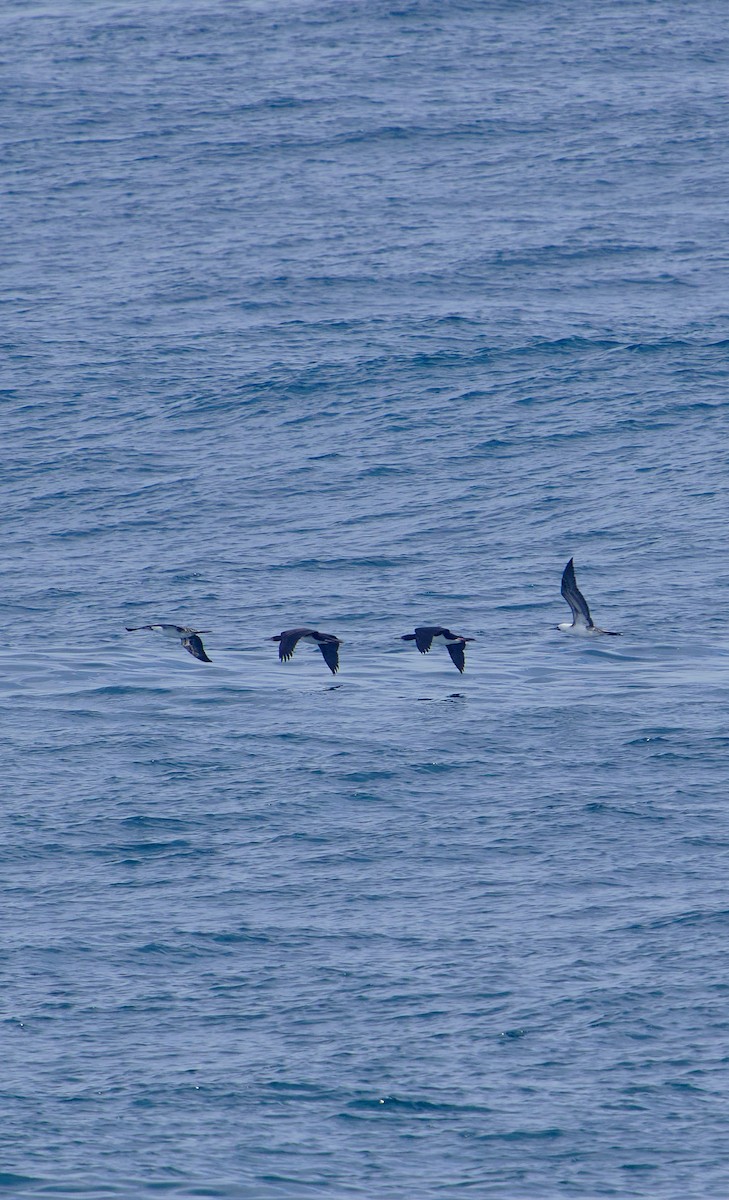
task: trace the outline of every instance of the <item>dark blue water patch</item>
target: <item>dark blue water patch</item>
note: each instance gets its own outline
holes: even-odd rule
[[[259,931],[240,929],[241,930],[215,934],[200,932],[194,935],[202,940],[208,940],[217,945],[235,947],[239,945],[246,945],[252,943],[267,944],[271,942],[271,937]]]
[[[123,818],[120,823],[123,828],[158,829],[173,832],[187,830],[190,826],[190,820],[183,820],[178,818],[157,816],[148,814],[136,814],[131,816]]]
[[[635,930],[652,929],[659,929],[678,926],[703,926],[708,925],[712,926],[716,924],[723,926],[729,918],[729,909],[720,911],[694,911],[675,913],[669,916],[655,919],[645,924],[640,923],[630,927]]]
[[[187,851],[193,848],[193,844],[184,838],[173,838],[168,841],[148,842],[117,843],[116,850],[121,853],[129,853],[145,855],[164,854],[171,852]],[[195,846],[196,852],[200,852],[199,847]]]
[[[392,770],[386,769],[375,768],[368,770],[363,770],[344,772],[341,777],[343,782],[360,784],[380,780],[388,780],[396,778],[396,772]]]
[[[392,1094],[379,1097],[361,1098],[350,1101],[347,1106],[347,1112],[382,1113],[386,1115],[422,1116],[429,1117],[435,1116],[448,1118],[459,1117],[465,1114],[487,1115],[491,1111],[487,1106],[463,1104],[454,1104],[446,1102],[432,1101],[421,1098],[417,1099],[406,1099]]]
[[[556,1140],[564,1136],[564,1131],[556,1126],[537,1129],[513,1130],[502,1133],[485,1133],[473,1135],[481,1142],[502,1141],[508,1143],[518,1143],[544,1140],[551,1141]]]
[[[275,571],[307,570],[340,572],[345,571],[359,571],[363,568],[368,568],[374,571],[399,567],[407,560],[404,555],[396,558],[346,558],[306,559],[273,565],[271,569]]]
[[[43,1179],[30,1176],[15,1174],[3,1171],[0,1175],[0,1188],[15,1190],[22,1190],[29,1187],[43,1184]]]
[[[330,1088],[302,1081],[278,1080],[270,1080],[266,1086],[279,1097],[285,1100],[290,1099],[294,1101],[305,1100],[313,1100],[317,1101],[330,1098],[331,1094]]]

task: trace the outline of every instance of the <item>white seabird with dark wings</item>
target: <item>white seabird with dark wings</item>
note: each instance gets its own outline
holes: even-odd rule
[[[168,623],[146,625],[139,627],[124,627],[131,632],[142,630],[148,630],[162,635],[166,637],[180,640],[181,644],[192,656],[201,661],[206,662],[212,661],[206,653],[200,635],[212,631],[206,630],[197,630],[191,627],[185,627]]]
[[[572,624],[566,622],[560,623],[557,627],[560,631],[582,636],[600,635],[619,636],[616,632],[602,629],[596,626],[593,622],[587,602],[578,587],[576,582],[573,559],[571,558],[565,568],[562,576],[561,587],[561,594],[568,604],[573,614]]]

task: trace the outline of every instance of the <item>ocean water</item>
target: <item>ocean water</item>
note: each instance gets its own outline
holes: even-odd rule
[[[174,1197],[564,1200],[600,1197],[713,1200],[729,1195],[729,986],[726,969],[729,905],[728,353],[726,8],[716,0],[553,0],[85,0],[5,0],[0,13],[2,76],[2,588],[0,922],[0,1193],[21,1199]],[[622,637],[582,640],[561,635],[560,573],[571,555],[596,621]],[[343,638],[337,679],[310,645],[281,666],[271,635],[303,623]],[[432,621],[472,637],[462,677],[441,647],[422,657],[399,636]],[[211,665],[129,626],[158,621],[202,627]]]

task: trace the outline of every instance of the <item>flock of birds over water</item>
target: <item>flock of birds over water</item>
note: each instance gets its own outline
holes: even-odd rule
[[[278,655],[281,662],[289,662],[299,641],[310,643],[318,647],[329,670],[335,675],[339,669],[339,648],[343,641],[333,634],[320,632],[310,628],[298,627],[286,630],[268,639],[278,643]],[[616,632],[599,628],[593,622],[587,602],[577,586],[572,557],[564,569],[561,582],[561,593],[572,611],[572,621],[561,623],[556,627],[561,631],[580,636],[592,636],[596,635],[619,636]],[[402,635],[401,641],[414,641],[421,654],[427,654],[434,644],[445,646],[452,661],[461,674],[465,669],[465,644],[476,639],[453,633],[444,626],[416,626],[414,632]],[[166,623],[126,627],[128,632],[147,630],[180,641],[183,648],[200,661],[208,663],[212,661],[206,653],[201,635],[212,631]]]

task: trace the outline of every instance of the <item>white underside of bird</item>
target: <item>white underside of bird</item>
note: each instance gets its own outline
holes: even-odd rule
[[[557,625],[557,630],[581,637],[590,637],[602,634],[604,632],[595,626],[589,627],[582,623],[574,623],[564,622]]]

